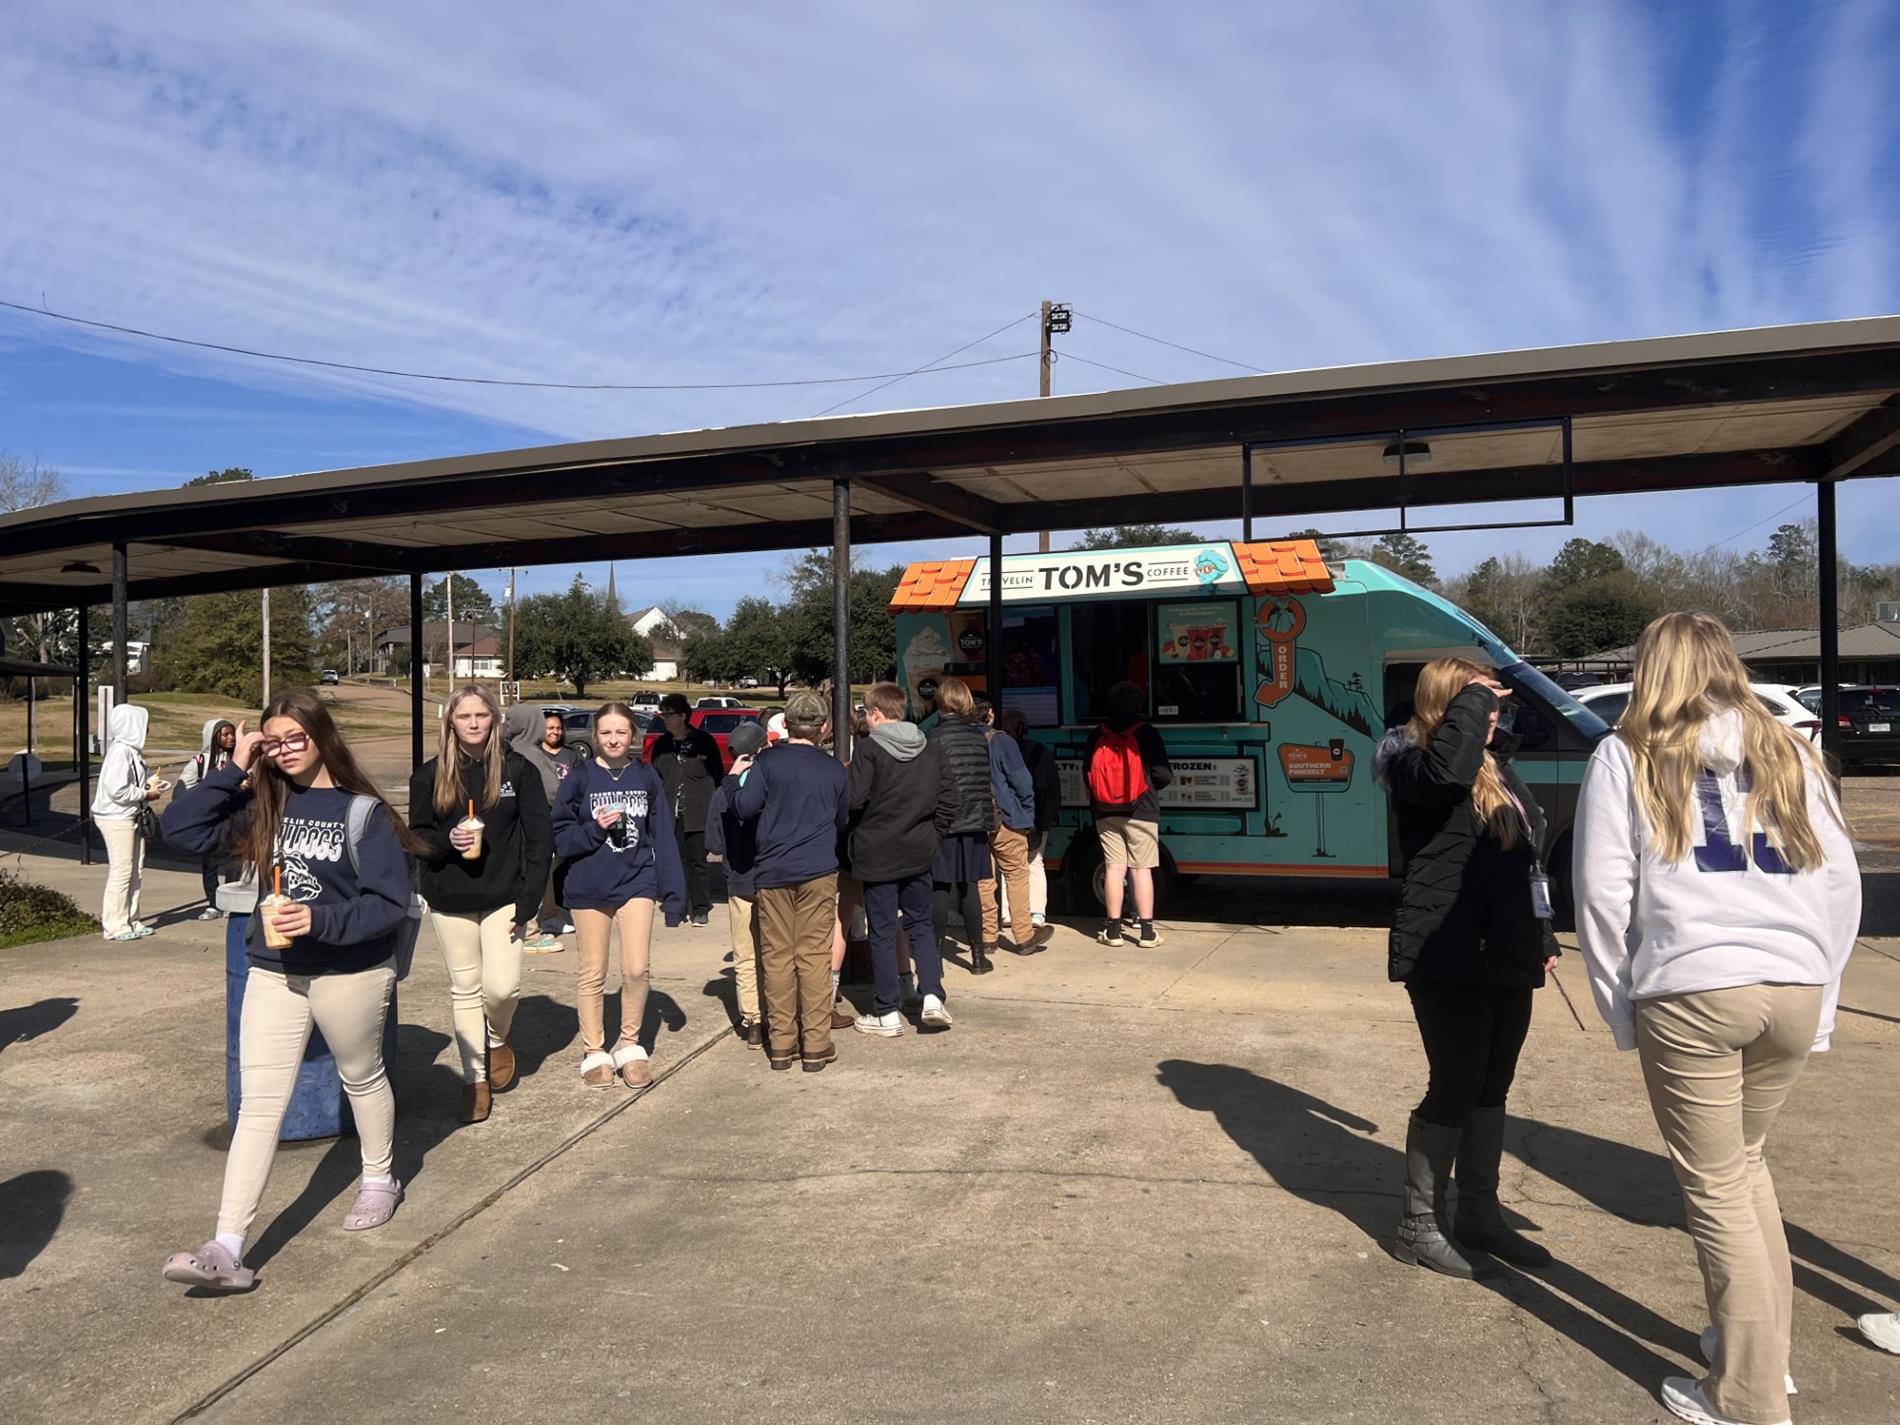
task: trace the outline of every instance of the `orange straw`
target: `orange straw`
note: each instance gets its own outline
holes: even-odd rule
[[[468,820],[474,820],[474,803],[471,797],[468,802]]]
[[[274,879],[274,895],[281,897],[282,867],[281,863],[274,865],[273,869]]]

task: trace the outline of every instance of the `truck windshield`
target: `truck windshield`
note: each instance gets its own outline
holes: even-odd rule
[[[1610,732],[1609,725],[1594,712],[1580,703],[1569,693],[1527,662],[1519,661],[1502,666],[1498,671],[1500,680],[1563,717],[1577,734],[1592,745]]]

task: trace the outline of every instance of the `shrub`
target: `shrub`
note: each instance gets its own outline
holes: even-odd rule
[[[102,931],[99,922],[81,910],[70,897],[54,889],[25,880],[15,871],[0,870],[0,949]]]

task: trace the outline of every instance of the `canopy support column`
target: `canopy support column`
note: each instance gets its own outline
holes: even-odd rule
[[[114,706],[124,703],[127,697],[128,645],[129,636],[128,583],[128,552],[125,542],[115,542],[113,546],[112,601]]]
[[[1836,504],[1837,485],[1826,478],[1817,484],[1817,503],[1821,709],[1821,737],[1823,750],[1832,764],[1838,766],[1841,752],[1838,590],[1838,554]]]
[[[833,481],[834,647],[833,696],[831,712],[834,753],[841,761],[851,756],[852,701],[849,649],[851,549],[851,499],[849,478],[840,478]]]
[[[999,532],[989,536],[989,579],[986,651],[986,679],[990,701],[996,717],[1000,720],[1003,709],[1003,668],[1002,651],[1003,629],[1003,581],[1002,577],[1003,539]]]
[[[89,606],[82,604],[77,609],[77,640],[76,675],[73,692],[79,799],[76,817],[79,833],[81,865],[92,865],[90,804],[91,794],[90,707],[91,703],[89,619]]]
[[[1253,508],[1252,449],[1251,444],[1243,444],[1241,452],[1241,517],[1243,542],[1251,543],[1253,539]]]
[[[413,572],[410,576],[409,602],[410,610],[410,656],[412,771],[424,763],[424,680],[423,597],[422,574]]]

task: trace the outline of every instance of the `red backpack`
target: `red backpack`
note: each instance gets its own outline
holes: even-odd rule
[[[1089,762],[1087,780],[1091,799],[1099,806],[1120,807],[1132,805],[1148,791],[1149,784],[1134,727],[1120,732],[1105,726],[1100,730],[1100,740]]]

